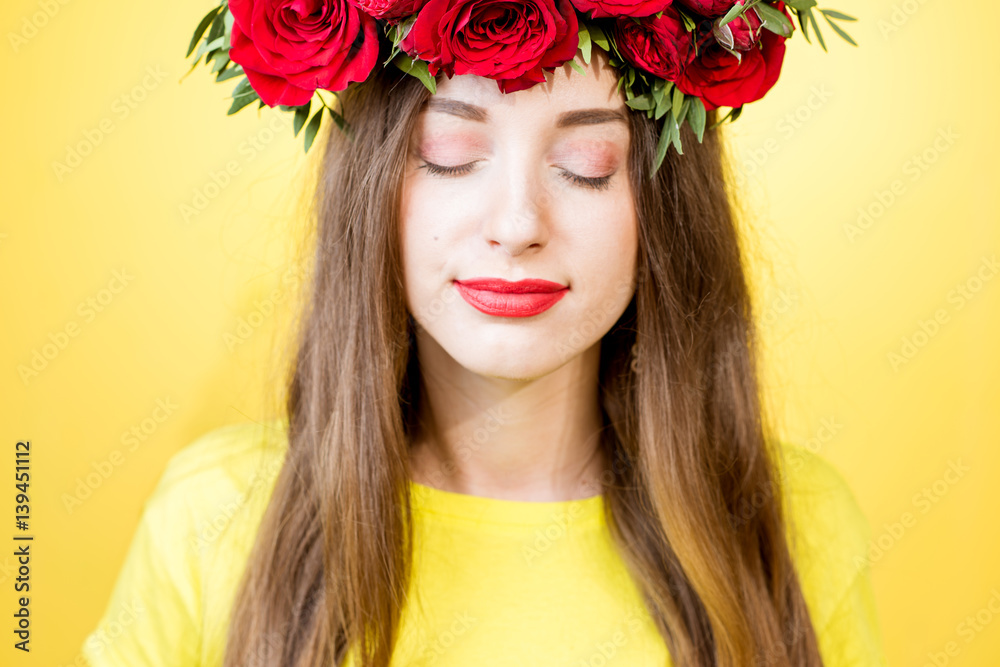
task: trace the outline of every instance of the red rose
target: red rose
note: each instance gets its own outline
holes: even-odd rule
[[[699,56],[684,69],[676,84],[683,93],[701,97],[707,110],[722,106],[735,108],[760,99],[771,89],[779,75],[785,52],[785,38],[768,30],[764,30],[760,40],[760,47],[755,46],[738,57],[729,52],[713,41],[702,46]],[[779,9],[784,10],[779,2]]]
[[[724,15],[735,4],[735,0],[678,0],[678,2],[694,12],[703,16],[713,18]]]
[[[497,80],[498,88],[505,93],[525,89],[545,80],[543,70],[551,71],[574,58],[578,48],[578,23],[575,10],[568,0],[533,0],[515,3],[508,0],[429,0],[420,10],[412,27],[400,45],[404,52],[428,62],[428,71],[432,76],[443,70],[448,77],[469,73]]]
[[[620,18],[616,20],[614,27],[615,42],[622,56],[632,65],[669,81],[675,81],[682,70],[694,57],[690,35],[685,29],[682,19],[676,9],[670,7],[665,10],[659,18],[653,17],[641,18],[638,23],[631,18]]]
[[[672,0],[572,0],[573,5],[582,13],[592,11],[591,18],[612,17],[642,17],[654,15],[671,5]]]
[[[344,90],[350,82],[366,79],[378,61],[378,37],[375,19],[342,0],[229,0],[229,7],[234,19],[231,36],[230,58],[243,67],[250,84],[266,105],[273,107],[279,105],[296,106],[308,103],[317,88],[333,91]]]
[[[374,18],[387,20],[393,22],[416,13],[427,0],[347,0],[352,4]]]

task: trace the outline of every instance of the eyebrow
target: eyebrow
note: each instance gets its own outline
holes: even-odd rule
[[[559,115],[556,122],[556,127],[560,128],[583,125],[590,125],[614,122],[628,123],[627,117],[622,109],[591,108],[589,109],[580,109],[564,112]],[[424,104],[426,109],[445,113],[476,122],[487,122],[489,116],[486,108],[449,98],[430,97]]]

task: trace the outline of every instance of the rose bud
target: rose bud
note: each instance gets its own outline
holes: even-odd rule
[[[761,27],[763,22],[754,8],[750,8],[743,15],[728,22],[725,26],[721,26],[721,17],[714,22],[713,33],[720,45],[730,50],[747,51],[755,46],[759,42]],[[743,0],[737,0],[736,5],[744,5]]]

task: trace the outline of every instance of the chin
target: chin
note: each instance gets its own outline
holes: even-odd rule
[[[464,366],[470,371],[484,377],[521,382],[536,380],[549,374],[559,367],[556,362],[548,364],[539,363],[537,359],[533,360],[512,360],[506,363],[497,363],[482,359],[475,359],[478,363]]]
[[[517,345],[504,345],[496,346],[472,344],[475,339],[470,337],[462,341],[459,348],[449,352],[456,362],[469,371],[485,377],[517,381],[529,381],[545,376],[561,367],[568,359],[563,360],[543,349],[537,344],[521,346]]]

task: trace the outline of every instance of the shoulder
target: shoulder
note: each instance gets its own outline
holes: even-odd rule
[[[170,458],[157,487],[147,503],[147,521],[163,530],[160,540],[162,557],[177,573],[175,579],[191,586],[192,596],[198,599],[197,621],[203,663],[214,664],[220,660],[227,622],[235,594],[285,459],[287,448],[287,429],[281,419],[258,423],[250,422],[220,427],[204,433],[180,449]]]
[[[879,615],[871,574],[870,548],[872,531],[869,522],[842,472],[822,455],[795,443],[781,442],[778,466],[784,493],[786,524],[789,546],[825,665],[832,667],[883,667],[887,664],[882,644]]]
[[[183,559],[178,555],[177,560],[212,560],[235,539],[243,543],[252,539],[283,464],[287,447],[287,430],[280,419],[265,422],[234,424],[217,428],[202,434],[180,449],[169,459],[156,487],[144,504],[144,521],[154,526],[164,548],[186,554]],[[218,539],[227,533],[237,535],[226,540]]]
[[[276,419],[259,423],[251,422],[223,426],[204,433],[180,449],[169,459],[156,487],[146,502],[147,508],[158,505],[185,506],[195,515],[206,510],[213,502],[248,493],[256,487],[273,483],[283,463],[287,445],[287,431],[282,421]]]
[[[794,442],[780,441],[778,446],[780,454],[779,461],[779,471],[788,501],[796,506],[801,512],[820,512],[815,518],[827,520],[841,526],[862,530],[867,520],[843,472],[824,456]],[[859,544],[856,539],[854,546]]]
[[[249,422],[218,427],[199,436],[176,452],[169,460],[154,495],[176,493],[176,487],[193,488],[214,482],[238,485],[248,472],[261,472],[261,466],[268,468],[282,464],[287,445],[287,432],[282,420],[277,419],[265,422]]]
[[[792,523],[793,539],[798,541],[821,540],[826,547],[837,545],[843,551],[850,554],[865,553],[871,532],[868,521],[842,471],[822,455],[794,442],[781,441],[778,447],[780,454],[778,467],[786,502],[786,514]]]
[[[205,664],[205,656],[217,656],[224,636],[224,620],[261,517],[283,463],[286,446],[286,429],[278,421],[233,425],[208,431],[184,446],[170,458],[153,492],[144,500],[139,521],[102,618],[83,646],[85,660],[96,667],[121,667],[141,664],[153,666]],[[124,633],[118,619],[129,618],[128,631]]]

